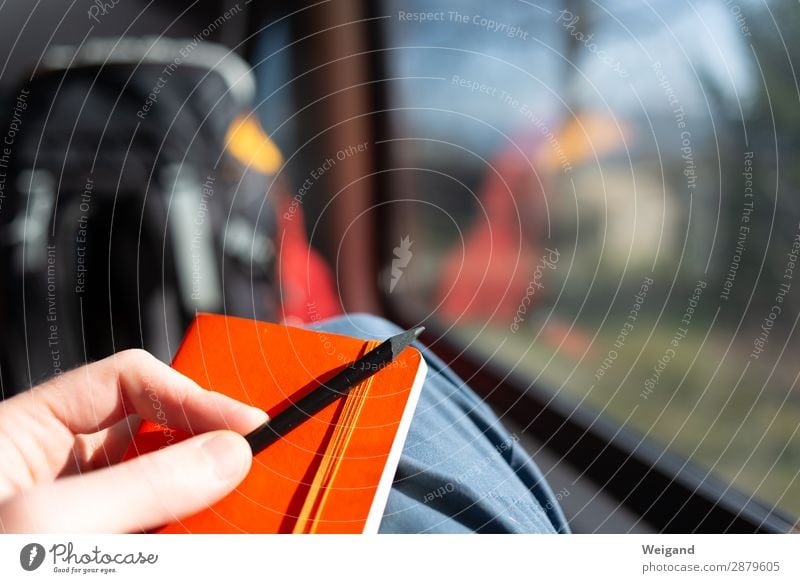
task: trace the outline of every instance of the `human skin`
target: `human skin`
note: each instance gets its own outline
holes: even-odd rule
[[[253,458],[243,435],[268,420],[265,412],[203,388],[142,350],[128,350],[60,375],[39,386],[0,403],[0,532],[140,532],[188,516],[216,502],[235,488],[247,474]],[[128,461],[120,462],[141,419],[151,420],[193,433],[189,439]]]

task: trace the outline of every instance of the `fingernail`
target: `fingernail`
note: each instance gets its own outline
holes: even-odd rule
[[[249,431],[258,427],[267,421],[269,417],[267,413],[261,409],[250,405],[220,393],[216,393],[217,397],[221,399],[223,404],[227,407],[227,415],[233,414],[236,418],[236,426],[235,430],[239,431],[239,424],[246,427],[248,432]]]
[[[247,416],[248,424],[252,425],[252,429],[255,429],[269,420],[269,416],[266,412],[261,409],[254,407],[248,406],[244,406],[246,409],[245,415]]]
[[[221,433],[210,438],[202,443],[203,451],[209,456],[215,473],[219,479],[227,482],[243,474],[249,461],[249,456],[239,442],[241,438],[229,433]]]

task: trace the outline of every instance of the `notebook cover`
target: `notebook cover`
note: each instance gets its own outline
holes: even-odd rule
[[[207,510],[157,529],[161,533],[350,533],[377,532],[427,367],[418,350],[410,346],[395,361],[256,456],[249,474],[236,490]],[[190,326],[172,365],[206,389],[217,391],[266,410],[272,417],[380,343],[345,336],[225,316],[200,314]],[[143,422],[125,458],[149,452],[186,438],[188,434],[170,430],[151,422]]]

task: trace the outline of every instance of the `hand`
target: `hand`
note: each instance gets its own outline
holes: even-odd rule
[[[195,513],[223,497],[245,478],[253,459],[243,435],[268,420],[264,412],[217,393],[207,391],[142,350],[129,350],[61,375],[33,389],[0,403],[0,532],[125,532],[146,530]],[[196,434],[188,440],[118,464],[142,417]]]

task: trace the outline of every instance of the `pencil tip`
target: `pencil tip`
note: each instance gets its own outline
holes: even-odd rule
[[[405,331],[390,338],[386,341],[391,345],[392,353],[392,359],[397,358],[398,355],[415,340],[419,337],[420,334],[424,331],[425,327],[417,327]]]

